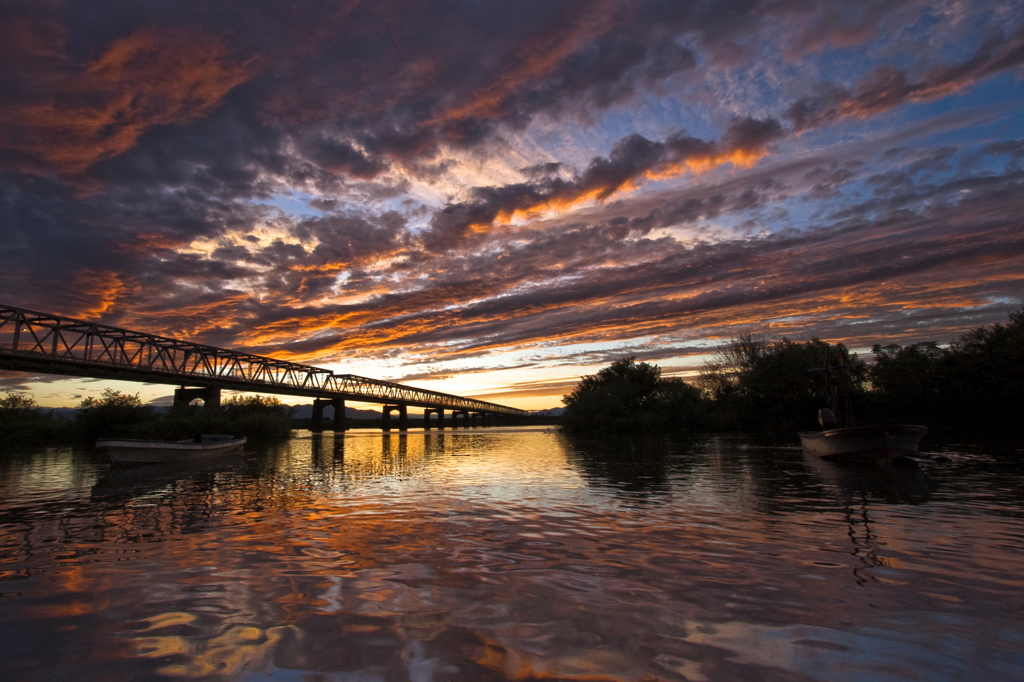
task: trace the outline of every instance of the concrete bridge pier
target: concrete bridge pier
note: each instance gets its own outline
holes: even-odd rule
[[[345,418],[345,400],[342,398],[334,398],[332,401],[334,412],[334,416],[333,429],[335,433],[344,432],[347,428]]]
[[[214,410],[219,408],[221,400],[220,389],[215,387],[196,387],[190,388],[183,386],[174,390],[173,408],[187,407],[193,400],[198,399],[203,400],[204,410]]]
[[[431,429],[431,415],[437,414],[437,427],[439,430],[444,429],[444,408],[425,408],[423,414],[423,428],[427,430]]]
[[[323,433],[323,409],[325,405],[331,405],[333,401],[330,399],[315,398],[313,405],[312,420],[310,431],[314,433]]]
[[[382,412],[382,430],[386,432],[390,430],[390,415],[392,411],[398,411],[398,427],[400,431],[407,431],[408,425],[407,405],[402,404],[396,405],[385,405]]]
[[[462,427],[465,428],[469,427],[470,413],[468,410],[458,410],[452,412],[452,424],[453,428],[457,428],[459,426],[458,417],[462,416]]]

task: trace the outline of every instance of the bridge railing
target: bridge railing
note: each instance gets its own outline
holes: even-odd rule
[[[82,376],[106,375],[105,370],[115,371],[120,379],[174,384],[183,383],[217,386],[233,390],[278,393],[319,397],[341,397],[369,402],[396,403],[513,415],[526,414],[522,410],[487,402],[349,374],[339,375],[322,368],[64,317],[0,305],[0,368]]]

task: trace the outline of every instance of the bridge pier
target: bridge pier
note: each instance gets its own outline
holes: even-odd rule
[[[334,413],[334,418],[332,430],[336,433],[347,430],[345,423],[345,400],[341,398],[315,398],[313,405],[313,410],[310,430],[314,433],[322,433],[324,430],[323,408],[327,406],[333,407]]]
[[[458,428],[458,417],[462,416],[462,427],[465,428],[469,427],[470,413],[468,410],[457,410],[452,412],[452,428]]]
[[[408,425],[407,405],[402,404],[396,405],[384,405],[382,412],[382,431],[390,431],[390,415],[392,411],[398,411],[398,427],[400,431],[407,431]]]
[[[345,419],[345,400],[342,398],[335,398],[331,400],[334,410],[333,432],[337,433],[346,431],[347,427]]]
[[[312,433],[317,434],[323,433],[323,407],[326,405],[331,404],[331,400],[316,398],[314,400],[312,414],[311,425],[310,429]]]
[[[216,387],[198,387],[188,388],[183,386],[174,390],[173,409],[180,409],[189,405],[193,400],[198,399],[203,400],[204,410],[211,411],[219,408],[221,400],[220,389]]]
[[[438,424],[437,428],[440,430],[445,428],[444,423],[444,408],[424,408],[423,417],[424,422],[423,427],[426,430],[431,429],[431,415],[436,414]]]

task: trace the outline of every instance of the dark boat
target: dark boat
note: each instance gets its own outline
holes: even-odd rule
[[[818,421],[823,430],[811,432],[798,432],[802,447],[807,452],[829,461],[865,462],[870,461],[886,461],[917,454],[920,440],[929,431],[925,425],[853,425],[847,381],[851,370],[842,357],[838,355],[838,365],[831,365],[828,360],[828,349],[826,345],[826,361],[823,367],[810,370],[824,372],[827,394],[834,409],[822,408],[818,411]],[[837,413],[844,415],[844,423],[838,422]],[[833,374],[838,374],[838,382],[830,380]]]
[[[919,425],[871,425],[828,429],[812,432],[799,432],[799,436],[804,450],[825,460],[838,461],[871,461],[892,459],[917,454],[919,441],[928,431],[927,427]]]

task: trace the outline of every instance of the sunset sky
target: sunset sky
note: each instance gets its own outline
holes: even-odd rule
[[[579,378],[626,354],[659,364],[667,374],[689,376],[718,344],[740,333],[837,340],[863,350],[878,342],[948,341],[976,326],[1005,321],[1024,294],[1024,1],[816,0],[593,1],[180,0],[0,0],[0,302],[327,367],[529,409],[556,407]],[[0,375],[0,392],[29,389],[44,406],[73,406],[111,383],[7,373]],[[171,387],[119,384],[149,401],[170,395]]]

